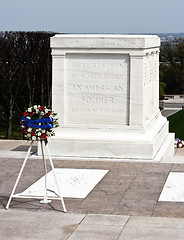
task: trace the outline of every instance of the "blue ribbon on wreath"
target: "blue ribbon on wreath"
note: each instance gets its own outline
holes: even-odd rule
[[[42,129],[49,129],[53,128],[53,118],[48,118],[33,120],[27,118],[23,116],[22,119],[24,127],[25,126],[33,128]],[[45,123],[47,124],[42,125],[40,124]]]

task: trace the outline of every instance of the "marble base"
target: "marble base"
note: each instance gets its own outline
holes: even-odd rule
[[[62,196],[62,197],[73,198],[85,198],[106,174],[107,174],[108,170],[90,169],[79,169],[55,168],[55,171],[60,188]],[[45,176],[41,178],[20,194],[25,196],[29,195],[30,196],[44,196]],[[58,194],[57,188],[54,180],[53,173],[51,170],[47,175],[47,181],[48,185],[47,189],[52,190],[47,192],[47,196],[50,197],[56,197],[56,194],[53,192],[57,193]]]
[[[168,121],[159,114],[152,121],[145,129],[117,128],[105,128],[101,129],[87,128],[82,127],[80,128],[65,128],[59,127],[56,131],[56,136],[52,138],[49,142],[49,148],[52,156],[72,157],[81,158],[101,158],[124,159],[153,160],[157,155],[157,161],[159,161],[166,153],[171,156],[175,155],[174,154],[174,134],[168,134]],[[42,154],[39,148],[38,150],[38,154]]]
[[[182,172],[170,172],[170,173],[165,184],[159,199],[158,201],[180,202],[184,202],[184,173]]]

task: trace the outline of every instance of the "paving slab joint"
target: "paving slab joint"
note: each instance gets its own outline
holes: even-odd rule
[[[131,216],[129,216],[125,224],[122,229],[122,230],[117,238],[117,240],[119,239],[123,232],[129,221]]]
[[[118,206],[121,201],[124,197],[128,190],[130,189],[131,185],[134,181],[138,175],[139,173],[142,169],[145,164],[143,163],[142,165],[135,176],[132,180],[130,184],[126,189],[123,195],[120,199],[117,205]]]
[[[70,237],[75,231],[78,227],[83,221],[87,216],[89,214],[85,214],[85,215],[81,220],[76,226],[72,232],[71,231],[71,235],[70,233],[66,240],[68,240]]]
[[[160,197],[161,192],[162,192],[163,188],[162,189],[159,195],[158,196],[157,200],[152,212],[151,217],[154,217],[154,213],[157,206],[158,201]],[[167,176],[164,182],[163,186],[164,187],[170,173],[171,172],[174,165],[174,164],[175,163],[171,164],[171,166],[167,174]]]

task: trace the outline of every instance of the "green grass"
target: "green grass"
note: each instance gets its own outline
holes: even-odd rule
[[[175,138],[179,138],[183,140],[184,140],[184,110],[182,110],[172,115],[167,118],[169,122],[169,131],[175,133]]]

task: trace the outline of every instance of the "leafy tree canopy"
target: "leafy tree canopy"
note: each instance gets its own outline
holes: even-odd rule
[[[160,57],[160,81],[166,83],[166,87],[165,90],[167,94],[184,94],[184,38],[180,38],[174,40],[170,42],[166,42],[161,48]]]

